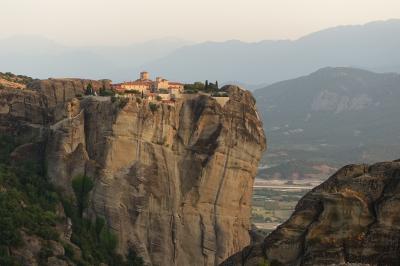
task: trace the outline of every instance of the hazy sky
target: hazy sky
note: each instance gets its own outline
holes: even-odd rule
[[[352,24],[362,24],[370,21],[394,18],[400,18],[400,0],[144,0],[140,1],[136,0],[0,0],[0,37],[4,38],[12,35],[29,34],[39,34],[62,43],[72,45],[113,44],[124,44],[165,37],[176,37],[194,41],[238,39],[245,41],[257,41],[265,39],[294,39],[309,33],[332,26]]]

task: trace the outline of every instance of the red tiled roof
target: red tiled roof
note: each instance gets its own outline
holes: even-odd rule
[[[175,82],[169,82],[170,85],[185,85],[183,83]]]
[[[132,82],[127,82],[120,84],[123,85],[150,85],[153,83],[150,81],[134,81]]]
[[[148,80],[143,80],[137,79],[139,80],[133,81],[124,82],[122,83],[112,84],[113,87],[116,87],[125,85],[129,85],[146,86],[150,86],[154,84],[152,83],[156,83],[156,81]],[[181,86],[185,85],[183,83],[175,82],[169,82],[169,85],[174,86]],[[166,81],[164,78],[163,81]]]

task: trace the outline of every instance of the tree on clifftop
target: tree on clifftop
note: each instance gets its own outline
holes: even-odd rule
[[[85,95],[94,95],[94,91],[93,86],[91,83],[89,83],[86,88]]]

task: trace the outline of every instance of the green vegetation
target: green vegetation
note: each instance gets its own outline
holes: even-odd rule
[[[60,259],[71,261],[77,265],[83,266],[96,265],[103,263],[110,265],[135,266],[143,265],[143,260],[137,256],[134,251],[130,250],[126,260],[116,253],[118,240],[116,236],[109,228],[105,220],[99,216],[92,221],[83,215],[88,206],[90,192],[94,185],[93,180],[86,176],[79,176],[73,179],[71,184],[75,194],[76,201],[71,198],[60,197],[58,192],[47,179],[41,164],[33,161],[18,161],[18,166],[14,166],[10,157],[11,152],[20,144],[15,142],[14,138],[0,135],[0,265],[19,265],[10,252],[11,248],[24,247],[23,233],[38,237],[43,240],[41,249],[39,253],[39,264],[44,264],[53,253],[51,246],[47,240],[52,240],[60,242],[59,235],[55,225],[66,222],[56,214],[60,206],[64,206],[64,212],[73,221],[71,241],[81,249],[82,257],[78,258],[70,244],[64,242],[65,256]]]
[[[138,256],[134,250],[133,249],[129,249],[128,255],[127,258],[127,263],[124,265],[129,266],[140,266],[144,265],[144,262],[142,258]]]
[[[0,78],[4,79],[11,82],[19,83],[27,85],[29,83],[35,80],[36,79],[31,78],[31,77],[23,75],[16,75],[10,72],[8,72],[4,73],[0,72]]]
[[[87,206],[89,189],[92,186],[93,182],[89,177],[77,177],[73,183],[79,189],[74,193],[76,193],[77,202],[75,206],[72,199],[64,199],[63,204],[66,215],[72,219],[72,232],[71,241],[82,249],[82,259],[78,260],[74,255],[73,249],[67,245],[66,256],[76,263],[82,265],[97,265],[102,262],[107,263],[110,265],[123,265],[122,257],[116,254],[115,251],[117,244],[117,237],[112,233],[110,231],[106,225],[104,219],[98,217],[94,223],[89,219],[82,217],[82,212],[86,209],[81,206]]]
[[[196,82],[193,84],[186,84],[184,85],[184,89],[185,93],[197,93],[199,91],[203,91],[205,87],[204,83],[200,82]]]
[[[105,96],[103,97],[109,96],[113,96],[115,95],[115,91],[108,89],[104,86],[100,88],[99,93],[100,96]],[[96,95],[96,92],[94,88],[93,87],[92,83],[90,83],[86,86],[85,95]]]
[[[125,92],[123,93],[128,94],[137,94],[135,95],[141,94],[141,92],[137,90],[132,90],[134,89],[130,90],[125,90]]]
[[[309,189],[306,186],[304,189],[300,190],[287,191],[287,193],[282,193],[282,191],[278,188],[279,189],[271,188],[261,188],[255,189],[253,193],[253,197],[262,196],[266,197],[267,198],[271,198],[278,197],[284,200],[289,200],[293,197],[295,196],[296,197],[296,201],[304,195]],[[292,195],[288,198],[285,197],[288,195]]]
[[[15,260],[10,255],[10,247],[19,247],[23,245],[21,230],[30,235],[35,235],[46,240],[58,240],[58,235],[55,226],[58,221],[56,213],[56,209],[59,199],[53,188],[47,181],[40,166],[31,161],[19,162],[18,167],[14,167],[10,162],[9,155],[16,145],[12,138],[1,136],[0,139],[0,265],[15,265]]]
[[[217,80],[215,83],[208,82],[208,80],[206,80],[204,91],[205,92],[210,93],[217,92],[219,91],[218,82]]]
[[[116,254],[116,249],[118,242],[117,236],[110,230],[103,218],[97,217],[94,222],[87,218],[83,217],[83,213],[88,207],[90,191],[94,188],[94,183],[92,179],[86,176],[77,176],[72,181],[72,186],[75,194],[76,204],[74,204],[72,199],[67,200],[63,199],[63,204],[66,215],[71,218],[73,226],[73,233],[71,239],[72,242],[80,247],[82,251],[82,257],[83,261],[77,261],[71,248],[67,247],[66,255],[72,260],[81,265],[97,265],[103,262],[107,263],[109,265],[143,265],[142,259],[132,255],[131,252],[126,261],[123,260],[122,256]],[[135,260],[135,264],[131,262]]]
[[[17,145],[14,139],[15,138],[13,138],[9,136],[1,136],[0,134],[0,165],[6,164],[9,163],[10,157],[11,152],[14,150]]]
[[[304,189],[293,189],[293,190],[277,187],[275,188],[256,188],[253,193],[252,208],[252,222],[256,224],[259,230],[265,235],[270,233],[277,226],[287,220],[293,212],[298,201],[309,191],[310,187],[304,187]]]
[[[150,102],[149,105],[150,110],[153,112],[157,111],[159,107],[157,104],[153,103]]]
[[[119,108],[122,109],[126,106],[129,101],[129,99],[127,98],[119,98]]]
[[[72,180],[72,187],[74,191],[76,198],[80,217],[82,217],[83,213],[84,210],[88,207],[89,199],[89,193],[92,189],[94,187],[94,183],[93,182],[89,177],[85,176],[78,176]]]
[[[258,262],[258,266],[270,266],[270,264],[267,259],[263,259],[263,261],[259,263]]]
[[[184,87],[184,92],[190,94],[196,93],[202,91],[200,92],[211,93],[215,93],[220,91],[217,80],[215,83],[210,83],[207,79],[205,83],[200,82],[196,82],[192,84],[185,84]]]
[[[156,99],[157,101],[161,101],[162,99],[162,97],[158,95],[157,94]]]
[[[86,88],[85,93],[85,95],[94,95],[94,91],[92,83],[89,83]]]
[[[252,222],[259,223],[268,222],[272,222],[272,221],[271,217],[266,217],[262,215],[257,213],[253,213],[252,216]]]
[[[113,90],[107,89],[103,86],[99,91],[99,95],[102,96],[114,96],[115,94],[115,92]]]
[[[129,99],[127,98],[118,97],[114,95],[114,96],[111,97],[111,102],[113,103],[117,103],[119,108],[122,109],[126,106],[129,101]]]

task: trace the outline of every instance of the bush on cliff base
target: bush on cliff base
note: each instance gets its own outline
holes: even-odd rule
[[[72,180],[72,187],[74,191],[76,197],[78,208],[80,218],[81,216],[82,218],[83,211],[88,207],[89,199],[89,194],[92,189],[93,189],[94,185],[93,181],[88,177],[86,176],[78,176]]]
[[[15,258],[11,257],[10,249],[23,246],[23,242],[21,234],[22,230],[29,235],[37,236],[45,240],[53,240],[57,241],[59,236],[56,230],[55,226],[58,220],[56,213],[57,204],[59,203],[58,195],[54,192],[53,187],[49,184],[44,175],[41,167],[33,162],[27,161],[18,161],[18,168],[10,163],[10,154],[17,145],[12,138],[5,136],[0,136],[0,265],[17,265]]]
[[[90,193],[94,186],[94,182],[90,177],[84,176],[77,176],[72,181],[72,185],[76,199],[76,204],[72,204],[73,200],[64,200],[64,208],[67,216],[71,218],[73,226],[73,234],[70,240],[81,248],[84,261],[90,265],[97,265],[105,261],[109,266],[116,265],[128,265],[139,266],[144,264],[139,264],[137,263],[143,260],[134,255],[135,263],[130,263],[132,260],[132,256],[128,256],[125,262],[121,256],[115,252],[118,242],[118,238],[109,228],[103,218],[97,217],[94,222],[91,220],[83,217],[83,213],[88,207]]]
[[[65,256],[61,259],[71,261],[78,265],[98,265],[105,262],[109,265],[124,265],[138,266],[143,265],[141,258],[137,257],[135,253],[128,255],[127,260],[116,254],[115,250],[118,242],[117,237],[111,232],[103,219],[97,218],[95,222],[81,218],[78,206],[73,204],[71,199],[60,197],[57,191],[46,178],[43,165],[29,161],[19,161],[15,166],[11,163],[10,154],[18,145],[12,137],[0,135],[0,265],[19,265],[17,258],[13,257],[11,250],[18,248],[23,248],[24,243],[21,232],[23,231],[29,235],[38,237],[44,241],[51,240],[60,242],[58,233],[55,225],[65,220],[57,215],[57,211],[62,201],[66,215],[73,221],[73,230],[72,241],[79,246],[82,252],[82,259],[76,259],[72,246],[65,243],[61,243],[65,248]],[[93,186],[93,182],[86,177],[79,177],[74,185],[81,200],[80,208],[84,210],[87,206],[88,195]],[[52,255],[45,241],[39,256],[39,262],[47,262],[47,258]]]

